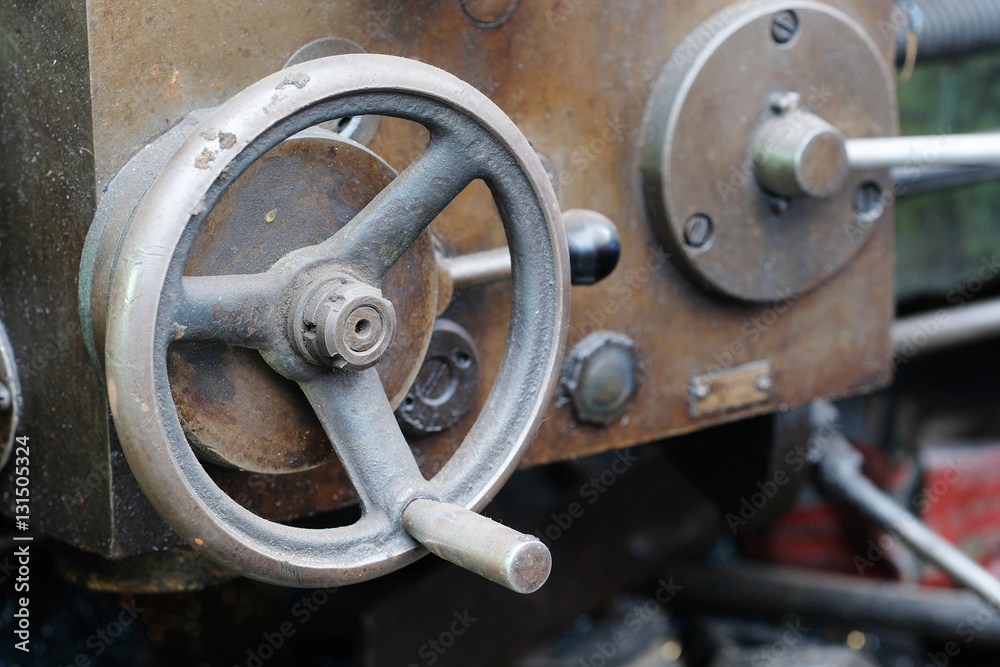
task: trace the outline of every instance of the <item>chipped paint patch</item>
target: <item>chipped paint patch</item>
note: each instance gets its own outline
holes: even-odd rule
[[[296,75],[288,74],[283,78],[285,79],[274,88],[277,90],[281,90],[290,85],[294,85],[296,88],[301,89],[309,82],[310,76],[304,73],[300,73]]]
[[[210,149],[206,148],[197,156],[194,162],[194,167],[201,169],[210,169],[210,163],[216,159],[216,153]]]
[[[223,149],[229,149],[233,147],[236,143],[236,138],[235,134],[219,131],[218,136],[220,147]]]

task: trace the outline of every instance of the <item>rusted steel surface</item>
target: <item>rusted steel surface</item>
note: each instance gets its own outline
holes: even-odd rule
[[[285,141],[251,166],[224,195],[202,227],[185,266],[186,275],[260,274],[289,251],[324,241],[345,224],[396,176],[391,168],[362,147],[320,135]],[[274,373],[256,350],[213,344],[176,343],[170,352],[171,390],[189,440],[211,459],[253,472],[278,473],[306,470],[336,458],[327,438],[296,384]],[[394,408],[399,405],[418,371],[431,333],[437,305],[435,284],[437,268],[430,236],[424,233],[386,276],[382,291],[394,304],[399,324],[395,341],[377,367]]]
[[[96,550],[111,551],[114,541],[111,472],[107,401],[103,384],[92,366],[83,342],[77,312],[76,279],[83,242],[94,213],[94,171],[85,5],[81,3],[0,3],[0,230],[0,315],[9,335],[18,368],[23,399],[20,432],[31,437],[31,528]],[[4,512],[13,512],[13,466],[6,467],[1,484]]]
[[[753,306],[711,295],[685,277],[660,249],[641,196],[640,144],[642,116],[656,77],[681,39],[729,3],[722,0],[585,3],[574,0],[543,0],[497,9],[502,3],[428,0],[317,4],[307,0],[235,2],[92,0],[83,15],[52,16],[53,25],[40,26],[6,6],[2,25],[21,28],[36,46],[47,42],[52,29],[71,38],[48,87],[37,85],[29,98],[7,95],[4,109],[18,109],[17,145],[4,144],[9,155],[41,155],[39,165],[6,161],[7,184],[29,179],[22,197],[10,184],[3,188],[3,314],[23,368],[39,362],[26,378],[25,427],[51,450],[38,461],[50,471],[51,482],[40,483],[39,525],[73,543],[107,553],[121,553],[111,531],[139,536],[128,545],[135,552],[169,540],[132,481],[111,475],[115,443],[108,444],[103,384],[89,366],[76,322],[75,276],[95,196],[135,153],[193,109],[217,106],[251,83],[275,71],[302,45],[328,35],[348,37],[373,53],[390,53],[429,62],[470,82],[494,100],[555,167],[561,208],[591,208],[615,220],[621,234],[622,256],[615,273],[595,286],[573,288],[570,346],[598,328],[621,331],[635,340],[647,374],[634,406],[614,425],[604,428],[576,424],[569,408],[554,403],[523,463],[529,465],[630,445],[814,399],[860,393],[885,383],[890,378],[889,325],[893,314],[891,210],[848,266],[819,289],[790,301]],[[332,509],[355,497],[335,462],[306,472],[274,476],[223,470],[213,472],[222,487],[262,516],[285,518]],[[481,378],[475,406],[483,404],[505,346],[510,303],[507,284],[461,290],[446,313],[477,339]],[[770,401],[699,419],[688,413],[688,385],[692,377],[762,359],[772,361],[775,379]],[[430,227],[448,255],[488,250],[506,242],[487,188],[476,182]],[[385,119],[370,147],[398,171],[426,144],[426,132],[405,121]],[[475,419],[476,407],[452,431],[411,443],[425,475],[440,469]],[[865,27],[890,62],[894,52],[893,38],[876,27],[889,18],[892,2],[831,1]],[[60,499],[59,490],[76,487],[93,471],[108,473],[83,503]],[[52,59],[42,47],[4,63],[22,63],[10,80],[26,82],[25,70]],[[39,331],[52,332],[61,363],[44,362],[43,351],[27,349]],[[89,33],[90,106],[86,89],[86,29]]]

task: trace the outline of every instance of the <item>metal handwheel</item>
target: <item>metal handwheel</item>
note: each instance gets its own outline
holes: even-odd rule
[[[260,80],[209,114],[174,155],[146,193],[123,240],[110,290],[105,358],[110,404],[126,458],[145,493],[170,525],[200,553],[244,575],[276,584],[317,587],[359,582],[396,570],[431,551],[522,593],[538,589],[549,573],[551,557],[542,543],[473,513],[488,502],[518,463],[536,429],[555,384],[565,341],[569,302],[569,266],[562,220],[552,188],[532,148],[510,119],[476,89],[434,67],[397,57],[347,54],[304,63]],[[379,291],[384,274],[443,208],[475,178],[489,185],[502,218],[512,257],[512,311],[506,351],[485,407],[459,449],[433,478],[425,481],[400,430],[373,366],[392,343],[396,324],[393,306]],[[362,518],[351,526],[325,529],[295,528],[262,519],[233,501],[210,479],[186,440],[170,392],[166,362],[168,345],[175,341],[210,341],[257,349],[275,371],[298,383],[316,412],[361,498]],[[185,258],[203,220],[223,192],[248,166],[281,141],[320,122],[365,114],[392,116],[419,122],[430,131],[430,142],[417,159],[349,223],[327,241],[288,253],[263,274],[183,277]]]

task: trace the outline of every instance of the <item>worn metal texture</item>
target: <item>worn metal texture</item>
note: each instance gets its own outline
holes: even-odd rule
[[[402,513],[415,499],[476,511],[487,503],[516,467],[538,426],[556,384],[568,320],[569,262],[561,216],[547,174],[525,138],[496,106],[465,83],[439,69],[402,58],[372,55],[346,55],[304,63],[260,80],[209,114],[179,148],[135,207],[134,220],[122,239],[110,288],[105,356],[109,400],[124,452],[145,494],[167,522],[198,552],[246,576],[277,584],[316,587],[360,582],[394,571],[427,553],[402,526]],[[485,406],[455,456],[434,476],[425,480],[400,431],[378,375],[371,367],[326,366],[293,345],[310,321],[301,308],[330,289],[349,304],[358,289],[374,291],[447,203],[477,177],[490,185],[512,255],[512,305],[507,350]],[[347,526],[314,530],[279,524],[248,512],[219,488],[194,458],[171,397],[166,359],[170,344],[216,340],[259,350],[271,369],[298,383],[325,430],[364,508],[360,520]],[[184,276],[187,255],[205,220],[223,194],[247,168],[282,141],[321,121],[364,114],[387,115],[420,123],[430,131],[431,141],[411,165],[328,240],[286,253],[264,273]],[[447,550],[454,563],[473,564],[479,541],[471,535],[458,535]],[[529,591],[533,577],[514,566],[508,586]],[[362,334],[347,318],[348,335]],[[430,290],[431,311],[436,307],[436,290]],[[483,519],[494,533],[505,529]],[[375,301],[357,307],[371,310]]]
[[[107,407],[104,385],[89,362],[76,312],[76,273],[85,236],[93,218],[95,194],[86,8],[83,3],[7,3],[0,4],[0,163],[0,318],[7,329],[23,388],[20,431],[31,438],[32,529],[110,554],[117,548],[112,497],[112,461],[114,446],[109,443]],[[12,512],[13,470],[7,467],[1,482],[4,512]],[[146,502],[138,497],[135,507]]]
[[[75,277],[84,237],[103,187],[135,153],[193,109],[217,106],[251,83],[279,69],[298,48],[320,37],[343,36],[372,51],[407,56],[436,65],[475,85],[501,107],[553,165],[562,208],[591,208],[616,220],[623,242],[618,268],[603,283],[574,290],[570,346],[598,328],[619,330],[633,338],[649,375],[632,410],[608,428],[578,425],[568,409],[552,408],[524,460],[529,465],[638,443],[809,400],[863,392],[889,379],[889,325],[892,315],[891,210],[852,262],[818,291],[784,303],[751,305],[719,300],[688,280],[659,248],[642,203],[638,154],[642,113],[656,77],[680,41],[728,3],[723,0],[596,4],[553,0],[516,4],[480,15],[457,0],[376,1],[360,3],[225,1],[221,3],[93,0],[84,7],[4,5],[0,29],[12,37],[4,43],[3,137],[6,152],[23,158],[4,161],[1,194],[2,309],[25,381],[25,429],[48,445],[38,462],[49,472],[35,505],[38,527],[73,543],[116,556],[165,544],[172,540],[140,494],[108,434],[104,386],[89,365],[76,322]],[[333,465],[279,477],[213,469],[220,486],[262,515],[285,518],[331,509],[355,498],[341,469]],[[765,358],[775,363],[775,386],[771,400],[739,411],[697,419],[687,413],[687,386],[694,375]],[[482,405],[503,353],[509,308],[509,285],[495,285],[461,291],[447,315],[472,332],[480,352],[482,377],[472,414]],[[505,240],[486,186],[475,182],[431,225],[449,255],[498,248]],[[385,118],[370,147],[399,170],[423,149],[428,133],[405,121]],[[890,62],[895,46],[875,26],[890,17],[892,2],[831,1],[865,27]],[[441,468],[472,423],[471,414],[450,432],[414,444],[414,454],[426,474]]]
[[[185,265],[186,275],[249,274],[263,272],[287,252],[325,240],[345,224],[396,176],[394,170],[362,147],[330,136],[300,136],[283,142],[254,164],[227,190],[204,223]],[[280,473],[306,470],[336,458],[325,434],[295,384],[272,371],[256,350],[217,344],[178,344],[171,347],[169,362],[171,392],[189,440],[222,462],[257,473]],[[432,330],[436,308],[436,264],[429,234],[422,234],[387,275],[381,291],[394,305],[399,324],[395,341],[376,367],[393,407],[398,407],[417,373]]]
[[[581,616],[581,610],[594,610],[625,586],[661,603],[674,591],[682,599],[689,584],[663,562],[699,552],[716,536],[721,516],[717,507],[696,489],[688,478],[662,457],[666,444],[637,451],[619,452],[556,467],[550,474],[563,480],[567,494],[556,504],[540,503],[541,494],[529,475],[545,476],[550,471],[538,470],[520,475],[502,493],[518,502],[495,518],[516,529],[535,532],[552,550],[554,566],[547,584],[530,596],[518,596],[453,568],[431,570],[415,581],[400,582],[385,599],[379,600],[367,610],[365,626],[370,653],[367,663],[374,666],[408,665],[434,656],[437,667],[465,666],[504,667],[544,641],[555,638]],[[452,622],[456,611],[478,619],[467,635],[444,652],[430,650],[427,643],[437,638]],[[596,478],[609,475],[614,468],[624,472],[592,503]],[[583,487],[588,495],[575,495]],[[580,502],[567,502],[575,496]]]
[[[760,162],[780,161],[781,139],[790,140],[814,123],[827,123],[847,137],[878,137],[899,133],[892,70],[872,38],[847,15],[817,2],[767,2],[727,8],[698,27],[676,50],[660,74],[649,103],[643,134],[642,173],[651,222],[694,281],[734,298],[766,303],[813,289],[852,261],[882,218],[857,211],[855,191],[865,183],[877,183],[883,193],[891,188],[888,172],[859,168],[847,175],[843,145],[834,143],[839,155],[828,148],[816,157],[822,167],[837,162],[836,176],[817,180],[815,196],[777,198],[766,193],[757,180],[769,173]],[[775,11],[794,9],[798,29],[786,44],[768,38]],[[685,224],[695,216],[708,217],[714,230],[708,241],[694,244],[685,238]],[[780,98],[794,97],[779,107]]]

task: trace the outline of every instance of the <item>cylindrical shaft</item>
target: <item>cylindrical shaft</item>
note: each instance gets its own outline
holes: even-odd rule
[[[852,169],[879,169],[883,168],[952,165],[983,165],[1000,164],[1000,132],[969,134],[946,134],[930,136],[891,137],[848,139],[846,143],[848,161]]]
[[[532,593],[546,582],[551,569],[551,555],[547,547],[535,537],[520,533],[464,508],[444,502],[422,499],[409,504],[403,514],[403,528],[415,539],[436,555],[475,573],[520,593]]]
[[[677,604],[755,615],[795,613],[820,616],[852,624],[875,624],[919,633],[924,636],[944,640],[956,639],[963,626],[975,619],[978,629],[975,639],[989,646],[1000,646],[1000,617],[970,592],[828,574],[811,571],[749,565],[708,568],[694,565],[671,563],[664,568],[683,586],[684,594],[677,597]]]
[[[511,258],[507,247],[502,247],[490,250],[441,259],[441,261],[451,276],[454,289],[459,289],[488,284],[505,280],[509,280],[511,272]]]
[[[956,582],[971,589],[996,610],[1000,610],[1000,581],[935,532],[931,530],[868,480],[860,470],[858,455],[841,435],[832,435],[823,444],[818,462],[819,479],[824,489],[836,497],[850,503],[909,546],[919,555],[941,568]]]
[[[1000,299],[991,299],[958,307],[939,310],[934,312],[900,319],[896,321],[891,330],[894,357],[908,359],[923,353],[1000,335]]]

